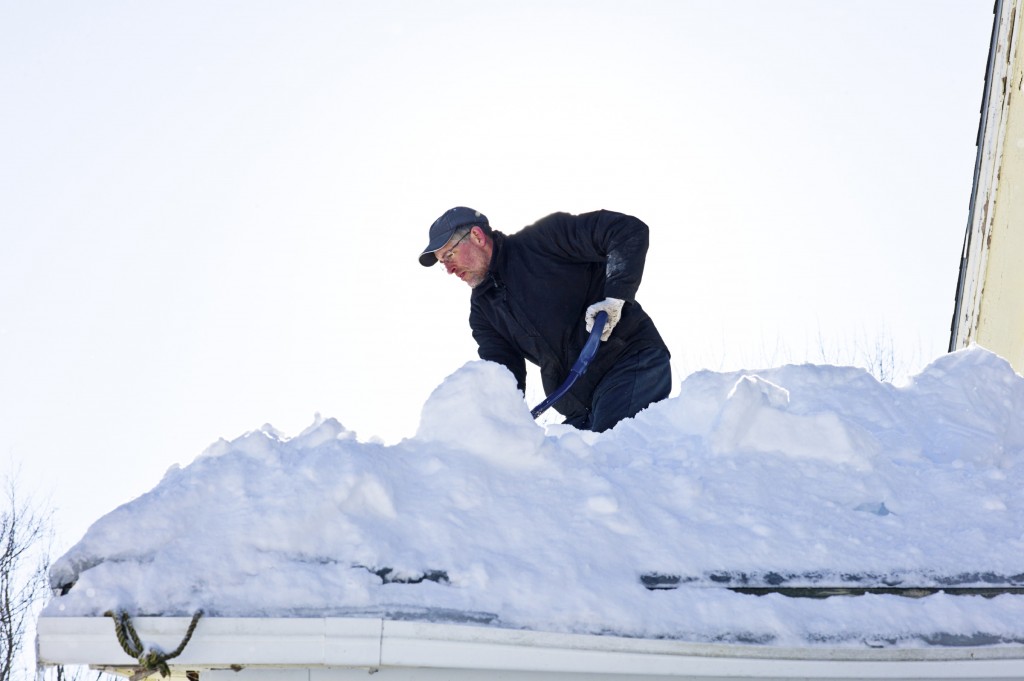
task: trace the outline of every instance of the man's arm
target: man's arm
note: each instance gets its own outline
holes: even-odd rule
[[[634,300],[642,279],[649,242],[649,230],[647,225],[636,217],[611,211],[602,210],[575,216],[564,213],[555,214],[541,221],[538,226],[545,223],[546,244],[556,255],[571,261],[604,262],[606,277],[604,295],[608,298],[614,298],[626,301]]]
[[[562,212],[545,218],[548,247],[552,248],[554,254],[571,261],[605,263],[604,299],[589,306],[584,317],[586,329],[591,332],[596,314],[602,311],[609,315],[601,337],[602,342],[608,340],[620,318],[625,302],[634,300],[642,278],[649,241],[649,230],[646,224],[635,217],[611,211],[603,210],[574,216]]]
[[[578,216],[583,222],[588,225],[594,248],[604,252],[606,261],[605,297],[627,301],[633,301],[641,283],[649,241],[649,230],[647,225],[635,217],[609,211],[598,211]]]
[[[478,354],[481,359],[499,363],[508,368],[515,378],[519,388],[525,395],[526,379],[526,369],[524,357],[519,353],[491,326],[483,320],[477,319],[471,314],[470,321],[472,334],[478,345]]]

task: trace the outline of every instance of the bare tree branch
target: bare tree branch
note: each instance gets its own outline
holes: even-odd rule
[[[52,539],[51,513],[41,511],[19,496],[15,474],[5,480],[5,493],[0,510],[0,681],[10,681],[17,671],[19,655],[23,648],[27,627],[38,606],[48,595],[49,550]]]

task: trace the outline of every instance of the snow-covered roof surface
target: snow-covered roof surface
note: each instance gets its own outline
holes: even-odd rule
[[[726,588],[746,579],[797,585],[824,580],[907,586],[1024,584],[1024,381],[1005,361],[980,348],[944,355],[902,387],[879,382],[859,368],[806,365],[730,373],[698,372],[684,379],[678,394],[601,435],[534,423],[510,373],[492,362],[470,362],[445,380],[424,405],[418,434],[395,445],[361,441],[334,419],[320,419],[296,437],[285,437],[268,427],[212,446],[186,467],[173,467],[154,489],[102,518],[52,567],[52,583],[68,591],[47,604],[43,618],[97,616],[116,608],[141,616],[187,616],[200,609],[209,617],[376,617],[561,632],[712,642],[750,642],[772,646],[875,645],[1024,642],[1024,595],[985,597],[939,593],[917,599],[885,594],[814,599],[740,593]]]

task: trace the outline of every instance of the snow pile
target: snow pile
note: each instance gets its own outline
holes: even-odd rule
[[[984,597],[940,593],[918,599],[876,594],[818,599],[749,595],[714,586],[721,575],[797,575],[796,580],[854,575],[926,586],[953,577],[966,584],[1024,576],[1024,380],[997,356],[977,348],[943,356],[902,388],[880,383],[860,369],[806,365],[755,372],[697,373],[684,380],[680,393],[601,435],[535,424],[509,373],[495,363],[471,362],[444,381],[425,404],[418,435],[393,446],[362,442],[335,420],[322,418],[297,437],[285,438],[269,427],[214,446],[185,468],[172,468],[155,489],[101,519],[51,569],[54,586],[74,586],[47,606],[43,616],[94,616],[118,607],[135,614],[290,617],[379,615],[555,631],[790,645],[1024,641],[1024,595]],[[679,588],[648,590],[642,576],[671,576]]]

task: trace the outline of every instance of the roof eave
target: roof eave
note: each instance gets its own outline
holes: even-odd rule
[[[563,634],[487,627],[389,620],[380,618],[226,618],[204,617],[182,654],[169,662],[174,677],[186,678],[187,672],[200,672],[203,681],[216,681],[220,676],[245,681],[247,670],[318,669],[317,678],[343,678],[338,671],[401,672],[401,678],[427,680],[502,672],[502,678],[579,679],[581,673],[608,680],[647,677],[668,679],[835,678],[893,679],[1020,678],[1024,666],[1024,646],[893,648],[808,647],[802,648],[723,644],[704,644],[598,635]],[[40,665],[85,665],[128,672],[138,663],[119,648],[111,619],[99,617],[41,617],[36,631]],[[171,650],[178,646],[190,618],[142,617],[134,623],[142,642]]]

